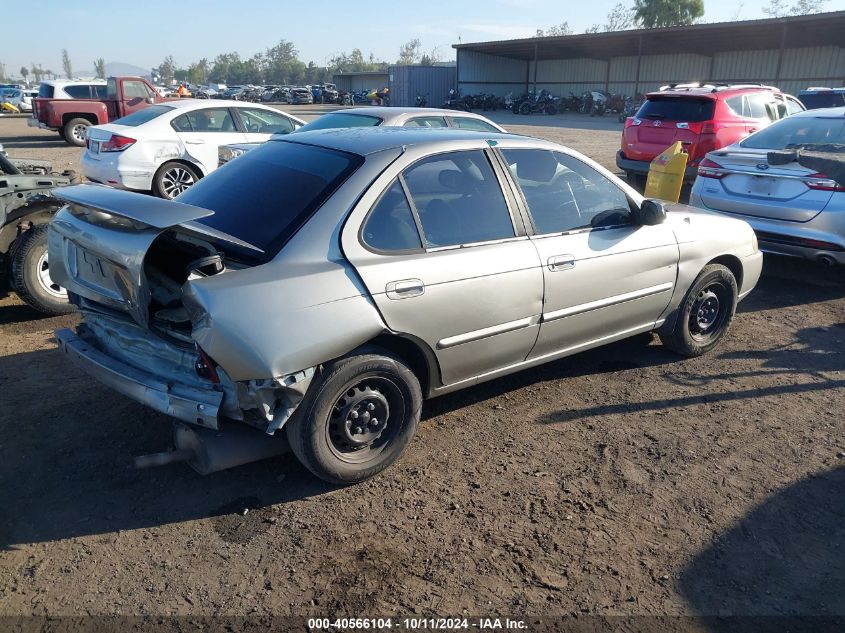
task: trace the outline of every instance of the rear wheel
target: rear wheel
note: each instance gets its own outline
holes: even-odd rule
[[[199,175],[196,169],[183,163],[172,161],[166,163],[160,167],[155,176],[153,182],[153,192],[161,198],[170,199],[174,198],[189,188],[199,180]]]
[[[75,146],[82,147],[86,146],[87,134],[87,128],[91,126],[91,122],[82,118],[76,118],[67,122],[63,128],[63,136],[67,143]]]
[[[316,476],[331,483],[344,484],[359,482],[375,475],[397,460],[413,437],[421,413],[422,397],[419,382],[411,370],[399,360],[385,353],[368,353],[343,358],[326,366],[318,384],[314,385],[296,415],[285,427],[294,455]]]
[[[678,310],[677,320],[672,334],[661,335],[661,339],[668,348],[682,355],[690,357],[702,355],[715,347],[727,332],[735,313],[738,292],[736,280],[730,269],[718,264],[706,265],[690,288]]]
[[[40,312],[51,315],[57,315],[69,313],[74,309],[68,301],[67,292],[52,280],[49,274],[49,265],[47,249],[47,225],[39,225],[30,229],[17,238],[11,254],[11,283],[13,288],[23,301]]]
[[[520,114],[525,115],[527,115],[531,113],[531,106],[529,103],[525,102],[520,105],[519,110]]]

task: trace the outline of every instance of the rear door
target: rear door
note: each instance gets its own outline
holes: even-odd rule
[[[444,384],[461,382],[523,361],[535,343],[542,306],[543,278],[537,253],[515,212],[513,197],[502,192],[502,175],[489,150],[475,149],[424,156],[431,150],[421,149],[422,157],[389,182],[380,185],[378,199],[364,198],[347,225],[343,239],[344,253],[360,274],[388,326],[393,330],[422,340],[435,354]]]
[[[209,173],[218,167],[218,150],[220,146],[236,143],[242,143],[246,141],[246,135],[238,129],[231,110],[225,107],[208,107],[187,112],[175,118],[171,123],[179,138],[184,143],[186,154],[196,162],[203,166],[205,173]]]

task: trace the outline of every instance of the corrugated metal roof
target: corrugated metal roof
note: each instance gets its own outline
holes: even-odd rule
[[[640,29],[615,32],[470,43],[452,45],[460,51],[472,51],[525,60],[534,59],[565,59],[580,58],[607,59],[629,55],[637,55],[640,50],[642,55],[685,53],[712,54],[716,51],[780,49],[782,37],[786,48],[842,46],[845,29],[845,10],[804,16],[650,29]]]

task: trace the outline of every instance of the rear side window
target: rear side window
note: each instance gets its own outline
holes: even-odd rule
[[[77,99],[87,99],[92,98],[91,86],[86,84],[84,85],[69,85],[64,88],[64,92],[72,98]]]
[[[172,110],[172,107],[161,105],[153,105],[142,109],[114,121],[114,124],[132,127],[136,127],[154,119]]]
[[[417,117],[407,121],[403,127],[441,128],[448,128],[445,118],[441,117]]]
[[[54,87],[51,85],[42,83],[39,87],[38,93],[38,97],[43,98],[54,98]]]
[[[250,259],[270,260],[310,217],[363,162],[363,157],[325,148],[271,140],[208,175],[178,197],[178,201],[215,211],[214,215],[201,219],[196,222],[234,236],[263,250],[263,255],[246,248],[227,247]]]
[[[367,127],[377,126],[383,121],[379,117],[364,115],[359,115],[340,113],[331,113],[324,115],[302,127],[299,131],[305,131],[338,128]]]
[[[709,120],[713,118],[716,103],[710,99],[667,97],[654,96],[647,99],[641,107],[636,116],[639,118],[685,122],[700,122]]]
[[[461,129],[488,132],[500,132],[495,127],[484,121],[468,117],[453,117],[452,120],[454,127]]]
[[[423,229],[426,247],[435,248],[503,239],[516,236],[502,190],[486,155],[479,150],[440,154],[420,161],[407,169],[403,175]]]
[[[412,211],[401,185],[397,179],[390,185],[373,208],[365,222],[362,231],[363,242],[375,250],[386,251],[404,251],[421,249],[422,245]]]

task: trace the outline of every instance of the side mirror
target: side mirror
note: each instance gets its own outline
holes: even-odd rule
[[[154,98],[152,97],[147,97],[145,100],[147,104],[153,104],[154,102]]]
[[[658,225],[664,222],[666,218],[666,211],[662,202],[650,199],[645,199],[639,209],[635,216],[635,222],[640,225],[645,226],[653,226]]]

